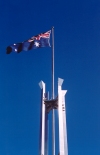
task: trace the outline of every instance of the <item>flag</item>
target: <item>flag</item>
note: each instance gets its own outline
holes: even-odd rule
[[[27,51],[33,49],[35,49],[43,47],[48,47],[49,46],[50,48],[50,38],[51,30],[48,31],[44,33],[40,33],[39,35],[34,36],[27,40],[20,43],[15,43],[11,45],[6,48],[6,54],[10,54],[12,52],[20,53],[22,51]]]

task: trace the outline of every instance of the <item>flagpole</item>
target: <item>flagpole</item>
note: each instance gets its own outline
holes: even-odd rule
[[[52,99],[54,99],[54,27],[52,27]],[[55,117],[54,108],[52,111],[52,155],[55,155]]]

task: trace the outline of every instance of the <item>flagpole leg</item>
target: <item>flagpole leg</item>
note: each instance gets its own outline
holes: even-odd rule
[[[55,155],[55,117],[54,108],[52,111],[52,155]]]
[[[52,99],[54,99],[54,27],[52,27]],[[52,155],[55,155],[55,117],[54,108],[52,111]]]

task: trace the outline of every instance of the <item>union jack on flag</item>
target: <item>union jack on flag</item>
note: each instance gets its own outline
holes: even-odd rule
[[[7,47],[6,52],[8,54],[10,54],[12,52],[20,53],[22,51],[27,51],[33,49],[44,47],[50,47],[50,38],[51,30],[48,31],[43,33],[37,34],[39,35],[34,36],[27,40],[23,42],[19,43],[15,43]]]
[[[51,30],[44,33],[42,33],[36,36],[33,36],[31,39],[41,40],[39,39],[44,38],[50,38],[50,35],[51,31]]]

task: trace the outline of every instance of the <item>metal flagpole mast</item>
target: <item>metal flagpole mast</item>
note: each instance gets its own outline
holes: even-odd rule
[[[52,27],[52,99],[54,99],[54,27]],[[54,108],[52,111],[52,155],[55,155],[55,117]]]

